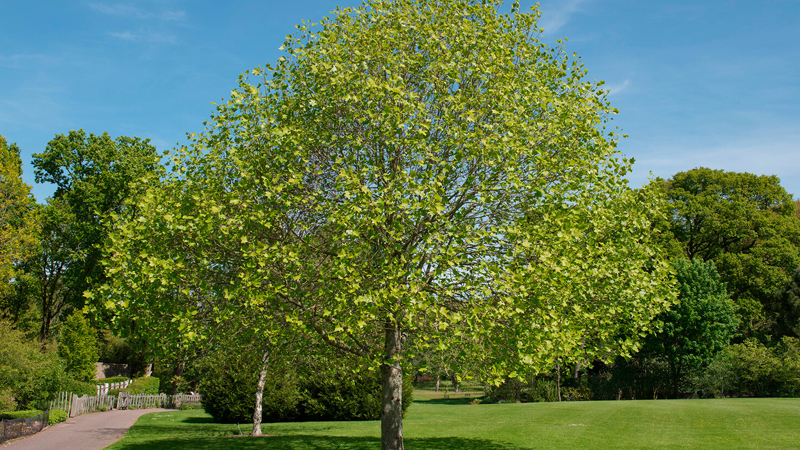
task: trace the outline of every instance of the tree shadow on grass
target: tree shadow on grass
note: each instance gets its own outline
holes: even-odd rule
[[[371,450],[380,449],[380,439],[376,437],[342,437],[294,435],[292,436],[270,436],[254,438],[250,437],[220,437],[181,439],[170,439],[122,445],[117,447],[126,450],[161,450],[172,449],[243,450],[257,449],[284,450],[332,450],[337,449],[360,450]],[[451,437],[441,438],[405,438],[405,446],[406,450],[523,450],[522,448],[504,443],[488,440]]]
[[[437,399],[431,399],[419,401],[419,403],[429,404],[446,405],[465,405],[470,403],[476,400],[483,400],[479,397],[473,397],[471,398],[455,398],[443,399],[445,398]]]

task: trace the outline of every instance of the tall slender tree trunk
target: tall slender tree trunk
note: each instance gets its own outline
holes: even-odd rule
[[[263,392],[269,360],[269,348],[267,348],[262,355],[262,359],[261,370],[259,374],[255,399],[255,406],[253,418],[253,425],[252,436],[261,436],[262,434],[261,426],[262,418],[262,406]]]
[[[556,371],[557,391],[557,397],[559,402],[561,402],[561,387],[560,380],[561,382],[560,375],[560,364],[556,364]]]
[[[440,377],[441,379],[440,373],[437,373],[436,380],[435,388],[435,392],[437,393],[439,392],[440,384]]]
[[[386,325],[384,355],[381,371],[382,379],[382,398],[381,431],[382,450],[403,450],[402,417],[402,368],[397,360],[402,344],[401,334],[395,325],[387,321]]]

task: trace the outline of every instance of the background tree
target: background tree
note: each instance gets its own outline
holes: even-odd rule
[[[76,380],[87,381],[94,379],[96,371],[96,364],[98,357],[98,351],[96,337],[96,331],[90,327],[88,321],[80,311],[75,311],[65,321],[58,347],[58,354],[64,359],[66,372]]]
[[[681,380],[692,370],[707,365],[718,351],[727,347],[738,326],[735,309],[715,268],[713,261],[704,262],[700,259],[688,260],[682,258],[674,260],[678,285],[678,302],[656,319],[664,324],[658,332],[648,337],[640,356],[663,358],[669,366],[673,395],[678,399]]]
[[[741,332],[746,336],[772,334],[778,338],[772,325],[777,321],[765,307],[771,304],[776,290],[783,287],[796,267],[800,264],[800,224],[793,199],[781,186],[777,177],[699,168],[676,174],[669,180],[658,180],[654,182],[665,186],[669,202],[668,223],[661,226],[668,231],[664,240],[666,246],[671,248],[673,255],[713,261],[741,317]]]
[[[0,136],[0,299],[9,295],[12,291],[11,282],[17,274],[16,265],[33,250],[38,234],[38,228],[35,218],[35,201],[30,194],[30,187],[21,180],[22,171],[19,147],[14,144],[8,145],[6,139]]]
[[[53,203],[59,202],[58,208],[64,207],[71,220],[63,222],[53,231],[59,234],[59,248],[69,249],[69,260],[60,262],[64,265],[59,281],[64,287],[65,302],[78,308],[82,307],[85,299],[83,293],[96,283],[102,283],[106,278],[100,261],[102,256],[102,245],[108,233],[102,222],[105,215],[113,212],[119,214],[132,214],[126,203],[144,190],[145,186],[141,181],[146,175],[160,170],[160,158],[155,148],[146,140],[135,137],[119,137],[113,140],[106,132],[101,135],[87,134],[82,130],[72,131],[65,135],[58,135],[49,142],[44,152],[32,155],[37,182],[48,182],[56,185]]]
[[[222,249],[236,249],[245,257],[235,285],[246,286],[255,298],[279,299],[293,308],[289,318],[337,349],[358,355],[364,363],[380,367],[382,374],[382,448],[402,449],[402,366],[416,346],[445,345],[454,337],[450,323],[463,322],[470,334],[491,336],[486,349],[496,355],[493,376],[506,376],[509,361],[549,370],[555,357],[574,358],[600,353],[605,357],[631,351],[653,316],[662,310],[671,298],[666,268],[648,238],[653,201],[641,201],[624,183],[631,162],[617,157],[614,135],[602,130],[613,111],[599,86],[583,80],[584,68],[560,48],[547,49],[536,38],[538,12],[498,14],[499,2],[368,1],[359,9],[337,10],[317,34],[307,26],[284,44],[287,54],[273,67],[252,72],[259,82],[243,77],[230,102],[220,106],[207,131],[176,157],[180,176],[198,180],[193,211],[181,215],[203,216],[225,208],[234,220],[225,229],[197,226],[195,240]],[[582,272],[581,284],[574,284],[570,277]]]

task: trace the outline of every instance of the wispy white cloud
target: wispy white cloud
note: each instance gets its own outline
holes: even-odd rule
[[[146,11],[131,5],[121,4],[117,4],[111,5],[99,3],[89,3],[88,6],[93,9],[104,14],[139,19],[157,19],[165,21],[177,21],[184,20],[186,15],[184,11],[180,10],[176,11],[169,10],[158,12]]]
[[[554,4],[543,5],[541,9],[542,13],[542,17],[539,21],[538,26],[544,30],[544,34],[551,34],[557,31],[569,22],[572,15],[581,11],[583,6],[591,0],[564,0]]]
[[[133,33],[129,31],[123,32],[109,32],[110,35],[123,40],[131,42],[165,43],[175,44],[177,40],[175,36],[170,34],[151,31],[144,31],[137,33]]]
[[[631,83],[629,79],[625,79],[623,83],[609,84],[604,85],[605,90],[609,90],[609,96],[615,95],[627,90]]]

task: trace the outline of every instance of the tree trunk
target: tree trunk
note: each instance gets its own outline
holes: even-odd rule
[[[261,428],[262,414],[262,404],[263,392],[268,365],[269,355],[269,349],[264,351],[262,358],[262,363],[258,381],[255,399],[255,408],[253,418],[253,425],[252,436],[261,436],[262,434]]]
[[[558,364],[557,363],[556,368],[557,394],[558,401],[561,402],[561,398],[560,371],[560,365]]]
[[[381,367],[382,383],[382,398],[381,431],[382,450],[403,450],[402,419],[402,370],[397,360],[402,344],[400,331],[392,324],[387,321],[386,326],[385,342],[383,363]]]
[[[145,377],[149,377],[152,375],[153,369],[153,363],[148,363],[145,368],[144,378]]]
[[[437,393],[439,392],[440,384],[440,375],[441,374],[437,373],[435,389],[436,394]]]

